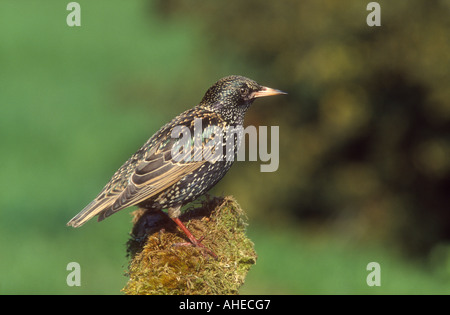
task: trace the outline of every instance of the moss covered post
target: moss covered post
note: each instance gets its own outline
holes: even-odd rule
[[[125,294],[237,294],[244,281],[247,273],[257,258],[254,248],[254,244],[248,239],[245,233],[246,224],[246,216],[236,201],[231,197],[220,198],[207,196],[200,206],[188,210],[180,218],[197,238],[204,237],[202,243],[220,257],[216,260],[204,254],[201,249],[191,246],[173,246],[187,241],[184,235],[164,213],[148,211],[144,209],[139,209],[134,212],[134,225],[130,239],[127,244],[127,250],[131,259],[128,273],[129,281],[122,290]]]

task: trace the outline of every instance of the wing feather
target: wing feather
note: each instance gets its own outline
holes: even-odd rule
[[[124,208],[138,204],[158,194],[172,186],[185,176],[200,168],[206,163],[211,163],[209,152],[201,159],[196,159],[193,145],[194,141],[191,142],[191,150],[185,153],[194,158],[190,160],[178,157],[176,162],[172,157],[172,150],[179,139],[170,137],[175,124],[171,123],[164,126],[151,138],[115,173],[111,180],[104,188],[96,198],[67,224],[75,227],[80,226],[95,215],[99,216],[99,221]],[[190,129],[193,135],[194,119],[186,119],[186,113],[182,119],[183,114],[174,120],[180,125],[184,125]],[[217,115],[211,115],[202,119],[208,124],[225,124]],[[201,139],[203,147],[209,140],[210,133],[206,139]]]

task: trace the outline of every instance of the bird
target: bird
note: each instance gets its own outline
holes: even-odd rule
[[[230,75],[219,80],[208,89],[199,104],[185,111],[163,126],[133,155],[119,168],[93,201],[67,223],[68,226],[79,227],[95,216],[101,221],[120,210],[135,205],[148,209],[167,210],[168,215],[186,235],[192,245],[204,250],[217,260],[217,255],[201,243],[203,238],[197,239],[186,227],[179,218],[183,206],[195,200],[206,193],[221,180],[235,161],[229,156],[234,156],[239,148],[240,142],[227,140],[236,140],[236,135],[232,134],[224,141],[215,141],[215,147],[209,150],[204,150],[221,131],[225,135],[230,128],[238,128],[243,126],[245,114],[256,98],[288,93],[261,85],[254,81],[241,75]],[[178,131],[188,131],[192,137],[181,141]],[[200,133],[195,130],[199,122],[202,127]],[[231,148],[225,145],[231,142]]]

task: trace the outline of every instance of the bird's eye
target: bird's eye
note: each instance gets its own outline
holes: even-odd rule
[[[241,95],[242,94],[247,94],[248,92],[248,86],[246,85],[240,88]]]

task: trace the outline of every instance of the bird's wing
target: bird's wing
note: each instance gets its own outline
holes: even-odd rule
[[[159,131],[118,170],[96,199],[92,202],[67,224],[78,227],[94,216],[99,215],[99,221],[122,209],[139,203],[154,196],[168,188],[190,173],[198,169],[206,163],[214,162],[207,153],[200,159],[196,158],[194,147],[195,141],[191,138],[187,150],[180,146],[180,139],[172,138],[172,132],[174,125],[179,126],[183,125],[189,129],[190,133],[194,136],[194,121],[189,119],[178,120],[178,124],[166,125]],[[225,123],[213,115],[203,117],[204,124],[212,124],[221,125]],[[201,146],[207,143],[213,135],[209,134],[204,139],[202,134]],[[171,154],[177,150],[181,150],[182,154],[178,155],[176,159]],[[190,155],[191,159],[186,159],[186,155]]]
[[[100,214],[99,221],[116,212],[127,207],[137,204],[163,191],[173,185],[185,176],[199,168],[206,162],[206,160],[187,162],[178,162],[171,158],[171,149],[174,143],[170,142],[165,148],[164,151],[156,152],[140,163],[130,178],[127,186],[121,193],[110,208]]]

